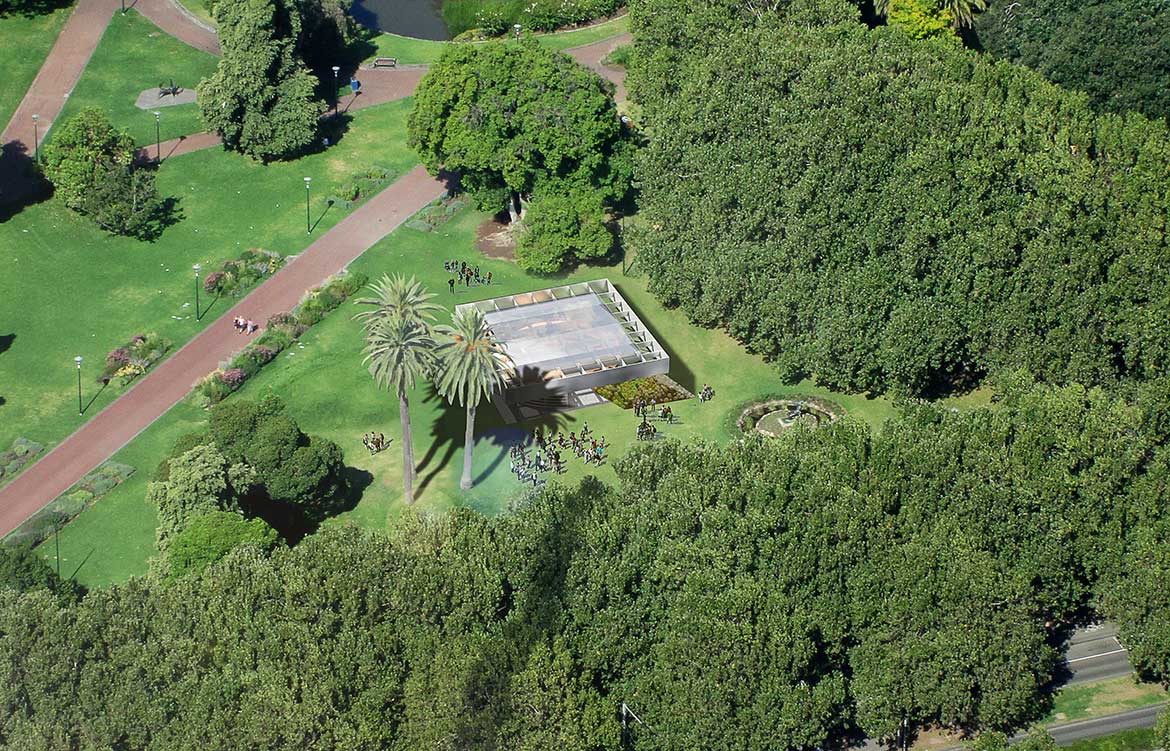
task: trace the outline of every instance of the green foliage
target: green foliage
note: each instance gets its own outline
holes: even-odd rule
[[[47,593],[0,590],[0,673],[17,679],[0,682],[0,727],[12,747],[86,745],[138,749],[206,745],[209,726],[235,748],[242,737],[264,749],[419,748],[612,749],[802,749],[825,745],[856,725],[887,736],[900,726],[942,725],[977,733],[976,749],[1000,749],[1005,733],[1036,721],[1056,662],[1047,623],[1063,632],[1093,601],[1109,601],[1120,563],[1168,519],[1163,490],[1170,475],[1169,448],[1142,407],[1100,390],[1007,384],[1000,405],[954,413],[933,407],[910,407],[876,434],[847,419],[817,430],[794,429],[773,440],[746,439],[724,447],[659,441],[638,446],[616,465],[622,487],[609,490],[592,480],[526,497],[510,514],[487,518],[463,508],[439,515],[403,514],[382,535],[331,527],[268,555],[245,544],[195,575],[164,582],[146,577],[64,606]],[[1127,645],[1141,644],[1159,624],[1140,622],[1124,607],[1117,610]],[[614,708],[625,702],[647,723],[624,737]],[[1036,732],[1023,742],[1027,751],[1053,751],[1052,737]],[[216,554],[229,545],[210,533],[197,548]]]
[[[1158,715],[1154,731],[1157,745],[1161,748],[1170,748],[1170,709],[1165,709]]]
[[[272,551],[279,539],[277,532],[262,519],[246,519],[240,514],[228,511],[218,511],[203,514],[190,519],[186,526],[174,537],[167,550],[166,561],[169,568],[169,578],[173,580],[189,575],[197,575],[238,546],[250,545],[264,552]]]
[[[303,433],[277,397],[268,397],[260,402],[228,401],[214,407],[209,421],[210,433],[218,450],[231,461],[241,463],[252,469],[270,499],[277,502],[294,504],[302,508],[311,519],[323,518],[346,489],[343,458],[340,448],[332,441]]]
[[[295,0],[295,8],[301,19],[301,29],[297,47],[298,53],[310,68],[324,70],[344,59],[348,46],[359,38],[361,28],[351,16],[352,3],[341,0]]]
[[[49,591],[64,601],[77,601],[85,592],[84,588],[70,579],[63,579],[27,545],[16,546],[0,544],[0,590],[7,589],[24,592],[40,589]]]
[[[552,31],[561,26],[584,23],[613,13],[623,6],[622,0],[443,0],[441,7],[442,17],[452,35],[459,35],[468,32],[479,32],[485,35],[498,35],[510,32],[516,22],[526,30]]]
[[[1117,568],[1117,574],[1105,590],[1101,607],[1119,622],[1122,640],[1129,651],[1129,659],[1140,676],[1163,681],[1170,677],[1170,521],[1163,518],[1155,525],[1145,525],[1134,535]]]
[[[948,8],[940,7],[932,0],[890,0],[887,18],[890,24],[899,27],[910,37],[914,39],[941,38],[955,38],[952,29],[955,24],[955,17]]]
[[[657,404],[664,404],[668,402],[689,398],[686,394],[670,385],[652,377],[650,378],[641,378],[601,387],[594,389],[598,395],[624,409],[631,409],[639,398],[648,402],[652,400]]]
[[[552,274],[581,261],[598,259],[607,255],[613,247],[613,237],[605,225],[605,211],[600,194],[591,190],[577,190],[567,193],[544,191],[537,194],[530,205],[518,234],[515,256],[520,267],[530,272]]]
[[[683,61],[673,74],[678,93],[646,107],[647,127],[656,135],[639,155],[640,206],[650,229],[630,238],[653,293],[668,306],[681,306],[695,323],[724,327],[753,350],[775,361],[785,379],[813,376],[825,385],[849,390],[930,395],[968,387],[986,374],[1022,366],[1031,376],[1055,382],[1110,383],[1159,377],[1170,367],[1170,338],[1144,324],[1170,309],[1170,293],[1152,270],[1170,263],[1170,246],[1159,219],[1170,208],[1164,164],[1170,157],[1170,138],[1163,123],[1093,114],[1083,100],[1018,67],[992,63],[952,44],[918,42],[895,30],[848,23],[829,28],[788,26],[732,32],[709,43],[718,50]]]
[[[979,45],[993,56],[1017,62],[1037,70],[1051,80],[1069,88],[1085,91],[1094,107],[1111,112],[1139,111],[1151,117],[1170,118],[1170,5],[1135,0],[1034,0],[1016,5],[1000,2],[976,19],[975,29]]]
[[[315,140],[321,106],[314,98],[315,80],[294,55],[294,49],[301,32],[301,21],[297,8],[282,0],[244,0],[216,5],[216,19],[223,55],[213,76],[202,80],[198,88],[198,102],[208,127],[222,137],[226,146],[263,161],[295,156]]]
[[[451,45],[420,83],[408,124],[410,143],[432,174],[443,168],[461,173],[463,184],[483,207],[506,208],[515,220],[522,219],[528,200],[547,202],[538,238],[553,239],[562,247],[543,250],[539,259],[530,246],[531,268],[558,268],[557,260],[571,251],[587,257],[599,250],[600,203],[621,200],[629,190],[629,145],[625,142],[612,97],[611,85],[567,57],[529,40],[512,44]],[[552,204],[554,195],[574,196]],[[562,237],[555,234],[560,230],[580,233]]]
[[[171,540],[184,529],[190,519],[196,515],[217,511],[238,509],[238,494],[248,488],[246,472],[232,467],[227,458],[213,445],[200,445],[170,460],[167,481],[149,483],[147,494],[148,500],[157,506],[159,522],[156,541],[159,550],[165,553]]]
[[[112,233],[147,239],[156,239],[167,219],[167,207],[157,194],[153,172],[133,166],[135,145],[127,134],[115,130],[102,110],[89,106],[58,127],[43,153],[45,173],[66,205],[80,213],[91,216],[100,227]]]

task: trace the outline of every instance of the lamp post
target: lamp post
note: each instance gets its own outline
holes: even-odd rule
[[[32,119],[34,123],[34,159],[39,165],[39,114],[33,114]]]
[[[200,320],[201,316],[200,311],[200,301],[199,294],[200,282],[199,284],[201,265],[197,263],[193,265],[195,283],[194,287],[195,291],[195,303],[196,321]]]
[[[79,416],[83,416],[82,397],[82,387],[81,378],[82,356],[78,355],[73,359],[77,366],[78,405]]]
[[[305,177],[304,182],[306,190],[306,228],[307,234],[311,234],[310,203],[310,193],[311,177]]]
[[[338,114],[339,105],[338,82],[338,76],[340,67],[335,65],[332,68],[334,83],[333,93],[335,116]]]
[[[154,111],[153,114],[156,121],[156,162],[161,163],[161,113],[158,111]]]
[[[121,12],[124,16],[126,11],[125,6],[125,0],[121,0]]]
[[[522,26],[518,22],[513,27],[515,36],[518,40],[520,38]]]

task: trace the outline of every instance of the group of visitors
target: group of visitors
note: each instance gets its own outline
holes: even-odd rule
[[[599,436],[591,432],[587,421],[584,421],[579,435],[577,431],[545,434],[539,426],[533,433],[533,452],[531,458],[524,443],[514,445],[510,451],[510,469],[521,483],[531,482],[533,488],[542,483],[541,474],[545,472],[562,473],[566,467],[562,452],[570,452],[587,464],[602,466],[608,445],[604,436]]]
[[[463,283],[467,288],[471,286],[473,282],[477,285],[491,285],[493,276],[491,270],[482,275],[479,265],[471,266],[465,261],[446,260],[444,264],[444,269],[447,273],[452,274],[448,281],[450,291],[454,294],[457,283]]]
[[[674,414],[672,409],[668,404],[657,405],[655,399],[646,400],[641,398],[634,400],[633,409],[635,416],[643,418],[643,422],[656,417],[670,424],[674,423]]]
[[[251,334],[255,332],[259,327],[253,320],[244,318],[237,315],[234,319],[234,325],[237,333]]]
[[[373,455],[383,450],[389,446],[389,442],[385,438],[384,434],[380,433],[376,434],[371,432],[363,435],[363,443],[370,452]]]
[[[704,384],[698,395],[699,403],[709,401],[713,398],[715,393],[713,388],[708,384]]]

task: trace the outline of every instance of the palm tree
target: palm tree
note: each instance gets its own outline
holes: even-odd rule
[[[392,277],[385,275],[379,280],[370,285],[374,293],[373,297],[360,298],[354,302],[358,305],[369,306],[373,309],[364,311],[356,315],[355,319],[367,321],[390,318],[395,318],[427,324],[434,320],[436,311],[442,310],[441,306],[430,301],[435,295],[426,291],[424,286],[413,277],[408,278],[397,274]]]
[[[408,505],[413,503],[414,462],[407,392],[432,373],[436,364],[435,344],[430,328],[425,322],[402,317],[369,318],[366,323],[366,342],[364,363],[369,363],[369,370],[379,387],[396,392],[399,402],[404,472],[405,495]]]
[[[472,488],[472,461],[475,415],[478,404],[503,382],[503,371],[511,362],[502,347],[494,338],[481,312],[473,308],[453,316],[452,326],[442,326],[438,328],[444,338],[439,349],[440,372],[436,385],[441,395],[449,401],[457,402],[466,407],[464,459],[461,488],[465,490]]]

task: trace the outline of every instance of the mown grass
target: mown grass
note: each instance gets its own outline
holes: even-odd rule
[[[1157,741],[1152,728],[1135,728],[1092,739],[1077,741],[1062,747],[1069,751],[1150,751],[1157,747]]]
[[[716,399],[701,405],[695,400],[673,404],[679,424],[661,427],[663,435],[684,440],[726,441],[735,437],[729,419],[742,401],[774,394],[797,393],[825,396],[844,406],[852,416],[878,428],[894,411],[889,400],[831,393],[808,384],[783,384],[769,364],[749,353],[723,332],[692,326],[681,312],[662,309],[646,290],[645,279],[622,275],[621,266],[584,268],[552,279],[531,277],[509,261],[486,259],[474,249],[475,229],[486,215],[466,208],[432,233],[403,227],[362,255],[350,268],[375,278],[385,273],[414,274],[450,309],[457,303],[605,276],[613,281],[672,356],[671,376],[693,392],[707,382],[716,389]],[[368,472],[373,478],[356,507],[327,523],[352,523],[378,530],[403,510],[401,435],[395,399],[376,388],[362,364],[362,331],[348,304],[329,315],[232,398],[257,399],[268,392],[282,396],[304,430],[338,441],[350,466]],[[431,513],[461,504],[492,515],[506,510],[510,501],[525,491],[509,472],[507,448],[530,432],[539,423],[505,424],[491,404],[480,406],[474,464],[475,488],[466,493],[459,490],[464,412],[441,401],[427,385],[410,394],[416,456],[418,461],[417,508]],[[62,535],[62,543],[91,556],[78,578],[90,586],[100,586],[144,570],[153,545],[153,510],[143,508],[146,476],[169,450],[174,438],[198,424],[198,410],[185,406],[169,413],[115,458],[138,467],[140,473],[79,517]],[[612,404],[588,408],[539,422],[546,430],[580,431],[584,422],[614,445],[608,456],[618,457],[635,442],[636,417]],[[493,273],[494,285],[450,292],[442,265],[446,258],[465,260]],[[586,467],[574,457],[559,482],[575,482],[589,473],[614,482],[613,466]],[[360,441],[368,430],[383,433],[392,441],[390,448],[372,457]],[[143,516],[130,524],[125,518],[134,513]],[[52,548],[46,544],[41,553],[52,556]]]
[[[327,209],[325,198],[357,172],[377,165],[401,176],[417,162],[405,143],[405,117],[411,105],[407,99],[355,112],[348,133],[330,149],[291,162],[262,165],[240,155],[211,149],[165,160],[157,174],[160,194],[176,197],[183,218],[152,244],[106,234],[55,200],[27,207],[0,226],[0,340],[7,344],[0,354],[0,445],[8,446],[16,436],[26,436],[51,447],[122,393],[114,384],[100,391],[94,382],[107,352],[138,332],[158,332],[179,347],[230,306],[227,299],[213,303],[198,323],[193,316],[193,264],[200,263],[208,269],[252,246],[294,255],[349,213],[340,204]],[[305,235],[304,176],[313,177],[313,213],[321,218],[312,238]],[[83,399],[88,404],[85,417],[78,417],[74,355],[83,355]]]
[[[141,91],[171,82],[192,92],[200,80],[214,72],[217,59],[168,35],[136,11],[129,11],[125,14],[114,13],[99,45],[63,109],[59,122],[77,113],[82,107],[95,106],[105,110],[114,126],[126,130],[140,146],[153,145],[156,139],[156,126],[153,103],[150,109],[139,109],[135,103]],[[161,140],[165,140],[206,130],[196,103],[159,107]]]
[[[15,14],[0,17],[0,68],[3,72],[4,79],[0,89],[0,131],[6,126],[23,98],[72,10],[72,3],[42,15],[30,16]]]
[[[368,59],[375,57],[395,57],[400,64],[429,64],[438,60],[446,46],[453,42],[426,40],[384,33],[370,40],[377,50]],[[535,35],[539,42],[552,49],[563,50],[588,44],[625,33],[629,29],[628,15],[623,15],[604,22],[573,30]]]
[[[1060,689],[1055,696],[1053,708],[1043,722],[1047,724],[1070,722],[1091,717],[1099,717],[1161,703],[1167,701],[1167,691],[1163,686],[1151,683],[1138,683],[1131,675],[1119,678],[1069,685]]]

